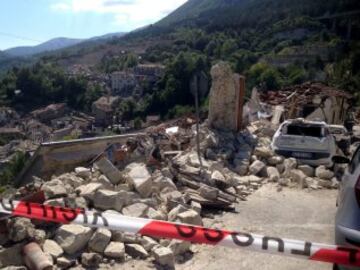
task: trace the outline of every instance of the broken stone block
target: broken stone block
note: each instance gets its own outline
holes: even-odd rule
[[[150,218],[148,219],[162,220],[166,220],[166,215],[165,215],[162,213],[150,207],[147,211],[145,217]]]
[[[137,258],[144,259],[148,257],[149,255],[149,254],[141,245],[137,244],[126,244],[125,246],[125,250],[127,254],[128,254],[133,258]]]
[[[64,183],[57,179],[54,179],[54,180],[47,182],[42,186],[42,191],[44,192],[45,196],[46,199],[50,199],[62,197],[66,196],[68,193],[65,187]]]
[[[100,175],[99,178],[98,178],[94,181],[93,182],[102,184],[102,186],[106,189],[113,189],[114,187],[114,186],[110,181],[105,175]]]
[[[33,237],[34,242],[35,242],[39,244],[43,244],[46,239],[46,233],[45,231],[40,229],[36,229],[34,232]]]
[[[185,196],[180,192],[176,190],[177,191],[173,191],[165,193],[160,193],[160,196],[163,201],[165,201],[167,209],[169,210],[174,208],[175,207],[180,204],[186,204],[188,201],[188,199],[185,194]]]
[[[315,173],[316,177],[317,177],[324,180],[330,180],[334,177],[334,173],[326,168],[325,166],[319,166],[318,168],[317,166]]]
[[[188,210],[188,209],[184,207],[185,206],[179,204],[168,213],[168,220],[171,221],[175,221],[176,217],[177,219],[178,214],[179,214]]]
[[[123,208],[122,212],[125,216],[138,217],[145,217],[149,206],[143,203],[135,203],[135,204],[128,206],[124,208]]]
[[[17,244],[7,248],[0,247],[0,266],[1,268],[11,266],[19,266],[24,265],[23,257],[22,252],[23,244]]]
[[[285,165],[283,164],[277,164],[276,167],[280,174],[284,174],[285,170]]]
[[[303,186],[303,184],[307,176],[300,170],[296,169],[292,170],[291,170],[289,175],[291,179],[300,185]]]
[[[177,188],[173,181],[169,178],[161,176],[156,178],[153,181],[153,188],[154,188],[159,192],[166,188],[169,190],[177,190]]]
[[[239,177],[237,176],[233,178],[233,182],[234,181],[236,186],[242,185],[246,186],[249,185],[249,177],[245,176]]]
[[[158,242],[153,239],[153,238],[145,236],[143,236],[141,240],[141,244],[144,248],[146,251],[150,252],[154,247],[158,245]]]
[[[202,185],[198,190],[198,191],[203,198],[210,200],[216,200],[219,194],[219,190],[215,188],[209,187],[211,186]]]
[[[167,247],[157,247],[159,248],[154,248],[154,250],[152,252],[156,262],[160,265],[172,268],[174,268],[175,260],[174,255],[171,249]]]
[[[63,225],[57,230],[56,235],[54,240],[60,245],[67,254],[71,255],[76,253],[84,249],[93,234],[91,228],[86,227],[79,225],[70,224],[68,225]]]
[[[181,255],[189,251],[191,247],[191,243],[190,242],[177,240],[173,239],[175,240],[171,240],[170,244],[168,246],[173,252],[175,256]]]
[[[128,175],[128,181],[131,186],[133,186],[136,191],[144,198],[149,197],[152,191],[152,188],[153,184],[151,176],[145,165],[146,164],[134,163],[129,165],[127,168],[131,168],[130,169],[127,175]]]
[[[94,206],[97,208],[102,210],[106,210],[113,209],[117,211],[121,211],[125,203],[125,199],[127,195],[126,192],[117,192],[109,190],[105,190],[101,189],[102,190],[97,190],[94,197]]]
[[[95,193],[97,190],[102,188],[102,184],[98,183],[90,183],[86,185],[83,185],[77,188],[76,191],[79,195],[91,201],[93,201],[95,194]]]
[[[197,153],[193,151],[187,155],[188,159],[187,160],[191,166],[195,167],[196,168],[200,168],[201,165],[200,164],[199,158]],[[210,166],[209,162],[207,162],[202,156],[201,159],[203,167],[204,168],[208,169]]]
[[[276,168],[274,167],[267,167],[267,173],[268,177],[271,182],[278,182],[280,178],[280,174]]]
[[[88,168],[81,167],[77,167],[76,169],[75,167],[75,172],[77,176],[82,178],[85,179],[89,179],[91,176],[91,170]]]
[[[235,165],[236,163],[234,170],[237,174],[241,176],[245,176],[248,172],[249,168],[249,163],[247,162],[243,162],[243,160],[234,160]]]
[[[76,188],[82,185],[84,181],[84,179],[77,176],[71,173],[66,173],[56,178],[56,180],[58,180],[65,185],[65,187],[69,192],[69,190],[72,191],[72,189]],[[54,181],[53,179],[52,181]]]
[[[333,185],[332,181],[320,179],[317,179],[317,185],[319,186],[327,189],[331,189],[332,187],[332,183]]]
[[[202,207],[200,203],[193,201],[191,203],[191,208],[199,214],[201,214]]]
[[[105,247],[104,255],[107,257],[119,260],[124,260],[125,258],[125,246],[123,243],[115,242],[110,242],[106,248]]]
[[[249,170],[250,174],[255,175],[259,175],[266,167],[266,166],[262,161],[256,160],[258,161],[253,162],[250,167]]]
[[[178,214],[177,217],[180,221],[182,223],[196,225],[202,226],[202,220],[199,214],[195,211],[190,209],[184,212]]]
[[[289,159],[285,159],[283,163],[285,168],[285,172],[290,172],[292,170],[297,168],[297,160],[294,158],[287,158]]]
[[[105,249],[109,243],[111,239],[111,233],[108,229],[102,228],[98,228],[90,240],[88,245],[90,250],[99,253],[103,253]]]
[[[71,259],[64,257],[59,257],[61,258],[57,258],[56,263],[57,261],[57,267],[61,269],[67,269],[75,265],[76,264],[76,260]]]
[[[216,170],[211,174],[211,181],[212,181],[217,185],[228,186],[229,184],[229,183],[226,179],[222,173]]]
[[[174,175],[173,175],[168,167],[166,167],[162,169],[161,172],[163,176],[169,178],[169,179],[173,179],[174,177]]]
[[[261,146],[260,147],[256,147],[254,151],[254,155],[256,155],[258,157],[267,159],[273,156],[274,154],[270,148],[269,147]]]
[[[308,165],[301,165],[297,167],[299,168],[298,169],[302,171],[306,176],[310,177],[314,177],[315,173],[315,169],[312,167]]]
[[[82,265],[88,268],[92,268],[96,267],[100,264],[102,260],[102,256],[96,253],[83,253],[81,256],[81,261]]]
[[[103,174],[109,179],[111,183],[115,185],[119,184],[122,180],[122,177],[120,171],[106,158],[102,158],[95,163],[96,165]]]
[[[42,247],[43,251],[46,253],[51,255],[53,259],[56,259],[63,255],[64,251],[63,250],[55,241],[48,239],[46,239]]]
[[[19,242],[25,240],[25,239],[34,237],[35,233],[35,227],[32,223],[30,219],[17,217],[18,218],[9,219],[7,223],[8,233],[9,239],[15,242]]]
[[[284,158],[279,156],[272,156],[268,158],[267,161],[269,165],[275,166],[279,164],[282,164],[284,160]]]
[[[63,198],[64,203],[66,207],[73,208],[81,208],[86,209],[88,207],[86,199],[82,197],[76,197],[70,196],[72,197],[67,197]]]

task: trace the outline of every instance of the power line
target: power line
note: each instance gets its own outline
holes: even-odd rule
[[[0,32],[0,35],[3,36],[11,37],[12,38],[21,40],[30,41],[39,42],[41,43],[44,42],[36,39],[34,39],[22,36],[20,36],[16,35],[3,32]]]

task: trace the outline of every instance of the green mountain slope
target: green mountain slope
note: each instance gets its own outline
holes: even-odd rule
[[[270,23],[276,20],[292,16],[307,16],[314,17],[329,14],[338,13],[360,9],[359,1],[355,0],[319,0],[315,1],[311,0],[301,0],[297,1],[291,0],[189,0],[189,1],[155,25],[160,26],[167,26],[175,24],[181,24],[185,25],[196,24],[200,26],[215,26],[220,27],[230,25],[234,25],[255,26]]]

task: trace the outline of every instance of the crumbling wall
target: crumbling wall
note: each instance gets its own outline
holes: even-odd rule
[[[224,130],[237,131],[237,91],[239,88],[239,75],[232,72],[230,65],[224,62],[220,62],[213,66],[211,70],[212,82],[212,86],[210,91],[209,110],[209,122],[210,126],[216,129]]]
[[[60,174],[72,170],[78,166],[85,166],[87,162],[103,152],[110,144],[119,143],[125,143],[127,139],[141,135],[142,134],[130,134],[128,135],[124,135],[77,140],[42,144],[33,156],[22,172],[21,172],[14,183],[18,186],[31,182],[33,175],[45,179],[50,179],[51,176],[55,174]]]

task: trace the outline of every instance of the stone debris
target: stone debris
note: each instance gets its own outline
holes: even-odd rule
[[[83,253],[81,256],[81,262],[84,267],[88,268],[92,268],[96,267],[100,264],[102,260],[102,256],[96,253]]]
[[[159,247],[153,249],[152,253],[155,259],[155,260],[159,265],[174,268],[175,260],[173,251],[170,248],[166,247]]]
[[[95,164],[104,175],[109,179],[112,184],[116,185],[120,183],[122,179],[122,176],[119,170],[113,165],[111,161],[110,161],[106,158],[100,158],[102,159],[98,160]]]
[[[104,228],[98,228],[91,238],[88,244],[90,250],[99,253],[103,253],[105,249],[109,243],[111,239],[111,232],[108,230]]]
[[[15,242],[20,242],[28,238],[30,238],[34,237],[35,233],[35,227],[32,223],[30,219],[24,218],[12,218],[14,219],[9,219],[7,225],[8,229],[8,233],[9,239]]]
[[[334,177],[334,173],[328,169],[324,166],[320,166],[316,168],[315,173],[316,177],[317,177],[324,180],[330,180]]]
[[[67,254],[72,255],[82,250],[88,243],[93,233],[91,228],[86,227],[79,225],[68,224],[70,225],[63,225],[58,229],[56,233],[55,240],[63,249]]]
[[[254,175],[258,175],[261,174],[266,167],[265,163],[261,162],[263,161],[257,160],[255,161],[254,161],[251,165],[249,169],[249,172]]]
[[[147,212],[148,212],[149,206],[143,203],[138,203],[134,204],[124,208],[122,211],[122,212],[125,216],[140,217],[145,217]]]
[[[231,115],[219,111],[213,113],[211,120],[201,124],[199,132],[201,164],[195,145],[195,132],[194,121],[180,121],[168,125],[179,127],[175,133],[167,133],[165,124],[147,130],[145,134],[130,140],[121,147],[121,153],[126,152],[117,162],[110,161],[103,153],[94,158],[93,164],[86,167],[77,167],[73,171],[54,176],[47,182],[39,178],[24,188],[14,191],[14,199],[20,198],[27,193],[32,194],[42,190],[45,195],[45,204],[62,207],[93,209],[107,213],[122,214],[128,216],[170,221],[200,226],[203,225],[203,217],[212,218],[210,211],[214,208],[221,210],[234,210],[234,203],[242,201],[266,183],[278,186],[279,191],[288,188],[305,188],[310,191],[324,188],[336,189],[339,185],[334,172],[323,166],[315,167],[301,164],[294,158],[285,158],[274,154],[270,147],[271,138],[277,128],[264,119],[252,123],[244,130],[240,132],[231,131],[235,123],[230,123],[227,129],[213,129],[208,126],[217,126]],[[43,252],[53,260],[56,269],[85,268],[109,267],[116,262],[120,263],[133,259],[146,259],[165,269],[172,268],[193,250],[191,243],[177,240],[162,240],[104,229],[96,229],[71,224],[67,225],[45,224],[22,218],[13,218],[6,221],[7,237],[1,237],[0,242],[5,248],[0,248],[0,267],[15,266],[24,266],[21,255],[22,242],[35,240],[42,248]],[[223,91],[232,91],[233,84],[217,81],[218,87],[224,87]],[[218,110],[223,109],[213,100],[212,105]]]
[[[123,194],[127,192],[119,192],[108,190],[97,190],[95,193],[93,201],[95,207],[101,210],[108,210],[112,209],[117,211],[121,211],[125,203],[125,199]]]
[[[50,239],[46,239],[44,243],[42,248],[43,250],[46,254],[50,254],[54,259],[56,259],[63,255],[64,252],[61,246],[56,242]]]
[[[105,256],[110,258],[120,260],[124,260],[125,258],[125,246],[123,243],[117,242],[110,242],[106,248],[105,247],[104,254]]]
[[[147,197],[151,194],[152,190],[152,178],[148,170],[144,164],[133,163],[128,166],[127,169],[129,169],[128,176],[128,183],[143,197]]]
[[[149,255],[149,254],[141,245],[137,244],[126,244],[125,246],[125,250],[127,254],[131,256],[133,258],[137,258],[144,259],[148,257]]]
[[[314,177],[315,173],[315,169],[312,167],[308,165],[302,165],[298,166],[298,169],[304,173],[307,177]]]

